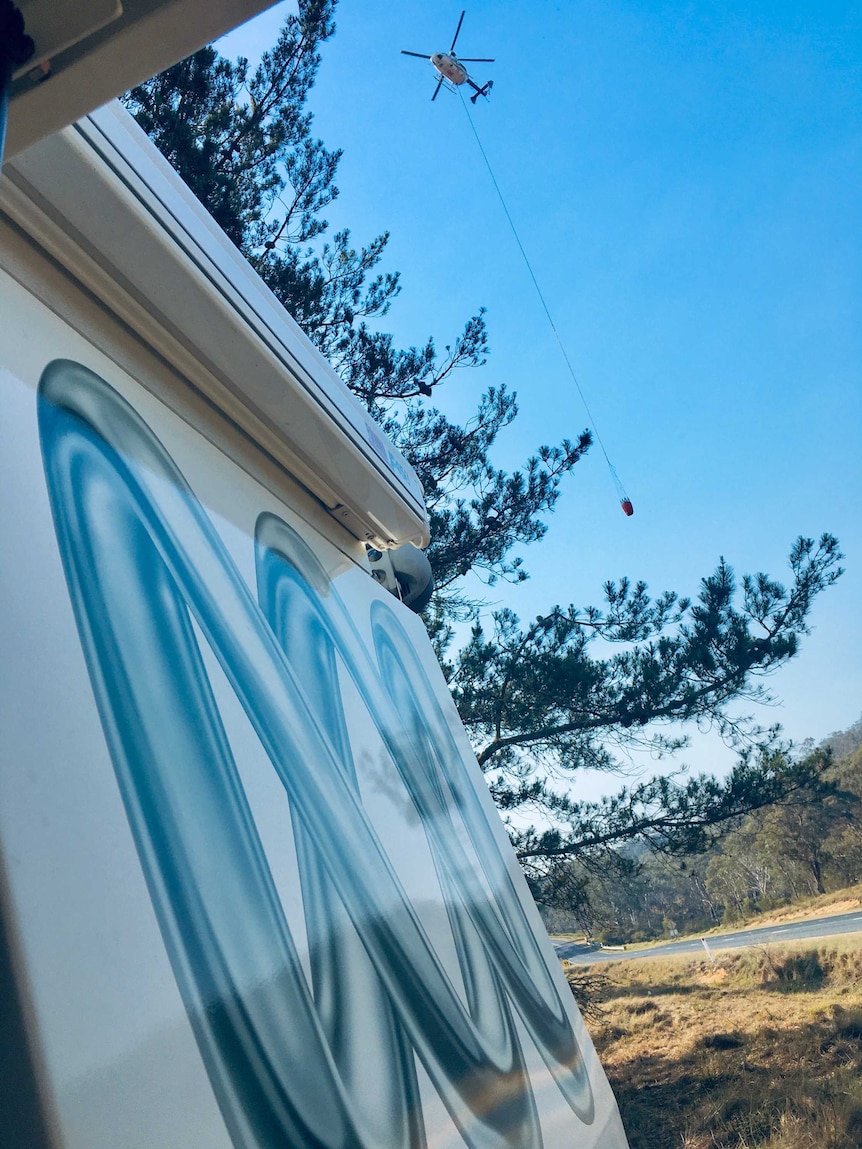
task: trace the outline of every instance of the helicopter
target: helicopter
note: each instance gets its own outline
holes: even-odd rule
[[[444,81],[449,81],[454,88],[467,83],[474,91],[470,99],[474,105],[480,95],[487,97],[493,85],[493,81],[489,80],[482,86],[477,85],[469,75],[463,64],[469,62],[494,62],[494,58],[459,58],[454,51],[466,11],[462,11],[450,48],[447,52],[428,54],[402,50],[402,54],[429,60],[440,76],[431,99],[435,100]]]

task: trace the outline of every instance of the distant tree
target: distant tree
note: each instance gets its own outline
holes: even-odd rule
[[[819,895],[827,892],[827,881],[836,864],[836,849],[840,849],[847,830],[852,829],[859,806],[859,797],[839,784],[834,769],[830,769],[827,776],[831,784],[830,791],[814,801],[790,803],[783,807],[764,811],[759,817],[761,850],[787,873],[792,872],[796,878],[794,893],[798,891],[798,883],[804,883],[807,893]]]
[[[831,833],[826,845],[828,856],[828,871],[834,876],[835,886],[839,889],[862,882],[862,827],[857,820],[851,819],[840,829]]]
[[[856,874],[862,874],[862,838],[858,834],[856,817],[862,797],[855,765],[849,760],[833,764],[829,747],[831,739],[808,758],[820,764],[819,784],[814,791],[803,788],[787,802],[753,813],[729,833],[708,862],[707,885],[712,895],[736,916],[745,910],[757,910],[802,896],[821,894],[856,880]]]
[[[862,716],[845,730],[833,733],[825,741],[824,746],[830,750],[836,761],[836,765],[840,766],[841,760],[850,759],[856,754],[857,761],[859,756],[856,752],[862,749]],[[855,765],[847,762],[848,769],[853,769]]]
[[[818,877],[827,894],[862,881],[862,748],[853,735],[859,724],[829,738],[817,749],[809,742],[796,757],[798,790],[784,794],[781,802],[725,822],[717,835],[712,832],[705,852],[675,856],[662,848],[650,851],[642,841],[564,856],[551,865],[543,858],[537,868],[527,865],[534,893],[546,925],[564,930],[580,928],[603,940],[630,941],[661,936],[673,928],[690,933],[722,920],[734,921],[818,892]],[[856,752],[834,760],[832,746],[857,745]]]
[[[856,744],[854,751],[846,754],[836,762],[834,776],[843,799],[842,817],[838,825],[833,827],[825,844],[830,858],[829,868],[830,876],[839,888],[862,881],[862,799],[862,729],[862,721],[855,723],[848,732],[852,737],[845,741],[834,735],[827,741],[830,747]]]
[[[733,920],[750,911],[762,908],[766,902],[777,901],[789,896],[784,874],[769,850],[764,849],[760,837],[760,826],[755,818],[749,817],[741,827],[731,832],[709,859],[706,875],[706,887],[714,903],[723,906],[725,920]]]
[[[564,933],[578,928],[597,940],[614,943],[644,940],[707,928],[721,919],[723,897],[717,903],[706,889],[705,878],[711,855],[689,856],[679,859],[645,849],[635,850],[624,847],[582,857],[565,857],[552,866],[527,870],[532,890],[544,922],[549,929]]]
[[[724,562],[703,582],[695,603],[670,591],[652,600],[644,583],[607,583],[601,607],[555,607],[526,626],[510,611],[497,612],[488,628],[479,622],[479,605],[463,588],[469,572],[490,584],[527,578],[518,547],[542,539],[562,481],[591,445],[589,432],[543,447],[511,474],[490,460],[498,435],[517,417],[516,397],[503,386],[487,387],[472,418],[459,425],[432,403],[463,367],[484,365],[488,349],[485,313],[480,307],[440,352],[434,339],[403,349],[379,326],[401,289],[399,273],[379,271],[389,234],[356,245],[346,229],[330,237],[323,213],[339,194],[335,181],[340,154],[314,138],[306,100],[318,72],[321,44],[334,33],[335,0],[300,0],[297,14],[288,15],[277,41],[255,68],[206,48],[127,94],[127,106],[214,217],[417,470],[425,489],[432,533],[430,555],[438,590],[425,619],[494,796],[504,811],[532,804],[554,828],[512,832],[523,860],[583,856],[638,836],[670,852],[698,849],[712,829],[798,789],[797,768],[775,753],[749,751],[764,732],[731,716],[731,705],[740,699],[764,699],[761,680],[795,655],[815,597],[841,574],[836,539],[799,539],[791,554],[791,583],[786,589],[765,575],[746,576],[738,595],[731,568]],[[655,779],[599,804],[576,803],[570,796],[570,776],[582,767],[614,768],[613,748],[635,744],[662,755],[680,748],[679,722],[711,723],[731,742],[750,748],[727,779]],[[475,621],[467,646],[452,653],[458,622]]]

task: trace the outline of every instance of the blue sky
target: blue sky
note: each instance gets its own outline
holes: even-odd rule
[[[635,517],[624,518],[598,446],[568,479],[545,541],[523,551],[532,579],[519,588],[492,587],[485,596],[528,617],[556,603],[596,601],[607,578],[644,578],[655,593],[670,587],[690,594],[723,554],[738,572],[763,569],[781,578],[790,544],[800,534],[836,533],[845,552],[847,573],[814,607],[813,630],[797,660],[771,680],[784,705],[763,714],[795,739],[820,738],[862,714],[862,450],[862,8],[852,3],[633,2],[472,0],[457,47],[466,56],[496,56],[494,65],[473,65],[475,78],[495,80],[491,99],[469,109],[610,455],[635,506]],[[333,227],[349,226],[358,242],[390,229],[388,268],[402,271],[403,292],[384,324],[406,345],[433,335],[444,345],[480,305],[488,308],[491,356],[482,371],[464,372],[439,400],[448,412],[467,417],[481,389],[504,383],[518,391],[521,413],[495,455],[499,465],[515,466],[540,443],[575,436],[588,422],[515,245],[457,95],[442,91],[434,104],[432,66],[399,52],[447,50],[461,6],[416,0],[342,0],[311,103],[317,135],[345,152],[338,181],[342,196],[327,214]],[[284,9],[280,6],[218,45],[229,55],[254,55],[272,40]],[[699,768],[721,769],[730,757],[709,739],[685,757]]]

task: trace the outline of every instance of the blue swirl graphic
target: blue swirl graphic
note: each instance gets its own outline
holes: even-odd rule
[[[316,556],[296,531],[274,515],[261,515],[256,526],[257,602],[190,487],[150,428],[108,384],[79,364],[55,360],[44,371],[39,390],[39,422],[45,470],[60,550],[95,696],[136,846],[168,954],[216,1097],[236,1149],[414,1147],[426,1145],[417,1069],[420,1062],[470,1149],[540,1149],[542,1136],[520,1034],[527,1031],[574,1115],[588,1125],[595,1117],[592,1093],[575,1035],[488,819],[438,701],[395,610],[379,600],[371,605],[372,652]],[[433,857],[465,990],[465,1007],[363,806],[342,699],[342,676],[347,676],[383,741]],[[259,838],[197,642],[192,618],[213,650],[285,789],[292,819],[310,953],[309,987]]]

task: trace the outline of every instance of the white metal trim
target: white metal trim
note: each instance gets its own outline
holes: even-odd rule
[[[411,468],[392,445],[126,112],[115,103],[21,154],[7,166],[0,190],[0,207],[111,309],[254,438],[264,426],[282,462],[356,537],[386,546],[410,541],[427,546],[428,530],[420,483]]]

